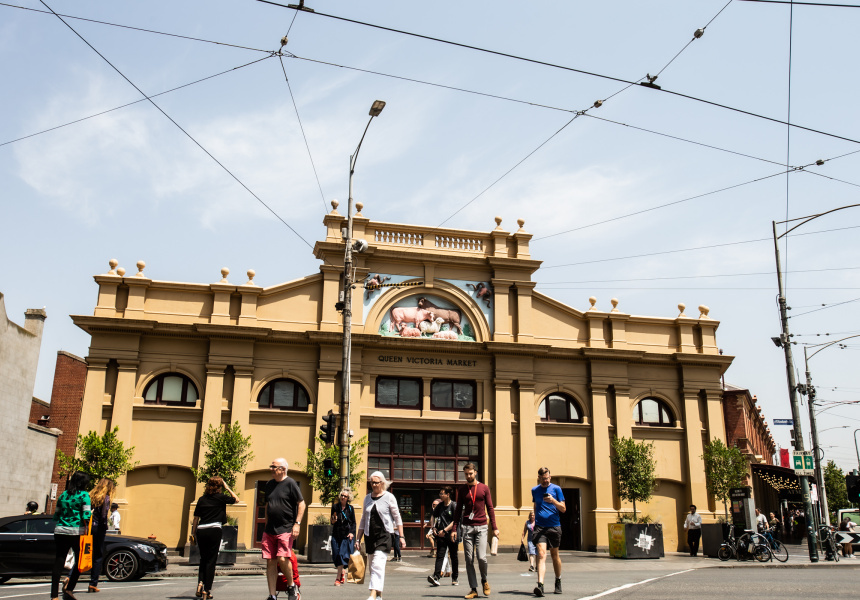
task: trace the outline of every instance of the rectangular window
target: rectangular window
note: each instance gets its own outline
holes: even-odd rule
[[[420,406],[421,402],[421,380],[415,379],[389,378],[378,377],[377,381],[376,392],[376,405],[380,407],[395,407],[416,408]]]
[[[455,479],[454,474],[455,464],[455,460],[438,460],[428,459],[427,462],[426,481],[434,481],[453,482]]]
[[[424,455],[423,442],[423,434],[419,433],[394,433],[394,455]]]
[[[461,434],[406,432],[371,430],[368,434],[368,475],[377,470],[382,471],[388,479],[389,468],[393,481],[425,482],[430,483],[464,483],[462,471],[464,465],[470,461],[480,465],[482,436],[478,434]]]
[[[393,480],[400,481],[408,480],[419,481],[423,480],[423,459],[412,459],[394,458],[394,471]]]
[[[389,432],[371,431],[369,434],[369,454],[390,454],[391,450],[390,441],[391,435]]]
[[[463,381],[433,380],[431,386],[431,405],[433,409],[444,410],[454,410],[462,412],[475,412],[475,401],[476,385],[474,381]]]
[[[390,468],[391,462],[389,458],[374,458],[372,457],[368,459],[368,476],[375,471],[381,471],[384,475],[386,479],[391,480]]]
[[[454,445],[455,436],[451,434],[428,434],[427,439],[427,455],[446,456],[454,456],[455,452],[455,443]]]

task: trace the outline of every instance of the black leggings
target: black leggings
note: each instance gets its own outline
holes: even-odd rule
[[[51,586],[51,598],[58,598],[60,576],[64,570],[64,565],[69,549],[73,550],[75,558],[75,565],[77,565],[79,557],[79,553],[80,535],[75,535],[54,534],[56,550],[52,573]],[[69,576],[69,582],[67,588],[70,591],[74,590],[78,580],[79,573],[77,568],[73,568]]]
[[[436,546],[437,550],[434,573],[435,577],[441,578],[445,554],[447,549],[450,566],[450,571],[452,574],[452,581],[457,581],[458,577],[458,547],[459,543],[451,541],[450,534],[443,538],[436,538]]]
[[[217,559],[219,554],[222,535],[222,529],[219,527],[211,528],[197,529],[196,534],[200,557],[198,580],[203,583],[204,591],[210,591],[212,587],[214,579]]]

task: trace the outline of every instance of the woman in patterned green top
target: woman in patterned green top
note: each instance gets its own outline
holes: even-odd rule
[[[57,500],[54,516],[56,523],[54,532],[56,551],[52,574],[51,589],[51,599],[56,600],[58,596],[59,581],[69,549],[74,552],[76,565],[78,561],[80,535],[86,534],[91,514],[90,497],[87,491],[90,485],[90,475],[83,472],[76,472],[69,480],[64,491]],[[63,593],[64,600],[76,600],[73,593],[79,574],[77,569],[73,569],[71,576],[64,582]]]

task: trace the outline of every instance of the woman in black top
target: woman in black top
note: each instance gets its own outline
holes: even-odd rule
[[[209,479],[206,486],[204,495],[199,498],[194,512],[194,517],[192,525],[192,538],[197,544],[200,552],[199,581],[195,595],[198,599],[202,597],[213,598],[211,591],[215,573],[215,566],[220,548],[222,532],[222,524],[227,521],[226,506],[236,503],[239,499],[236,495],[226,484],[221,477],[216,476]]]
[[[111,496],[115,489],[116,485],[111,479],[101,478],[93,490],[89,492],[91,500],[92,520],[91,532],[93,537],[93,563],[90,573],[90,580],[87,591],[91,593],[101,591],[98,587],[99,579],[102,572],[105,539],[108,528],[108,522],[109,508],[111,504]],[[79,576],[77,563],[71,568],[70,575],[76,582]]]
[[[353,498],[352,492],[347,488],[340,492],[338,502],[332,505],[330,520],[332,527],[332,556],[334,565],[338,568],[335,585],[339,586],[346,582],[346,575],[344,571],[348,564],[354,541],[356,530],[356,522],[354,509],[350,504]]]

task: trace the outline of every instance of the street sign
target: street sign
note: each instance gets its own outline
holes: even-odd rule
[[[774,419],[773,422],[774,425],[782,425],[793,426],[793,419]]]
[[[795,451],[793,454],[793,465],[796,476],[814,476],[814,463],[811,451]]]
[[[58,484],[56,483],[52,483],[51,486],[50,499],[52,500],[56,500],[57,498]]]
[[[840,531],[835,532],[835,541],[840,544],[845,543],[860,544],[860,534]]]

